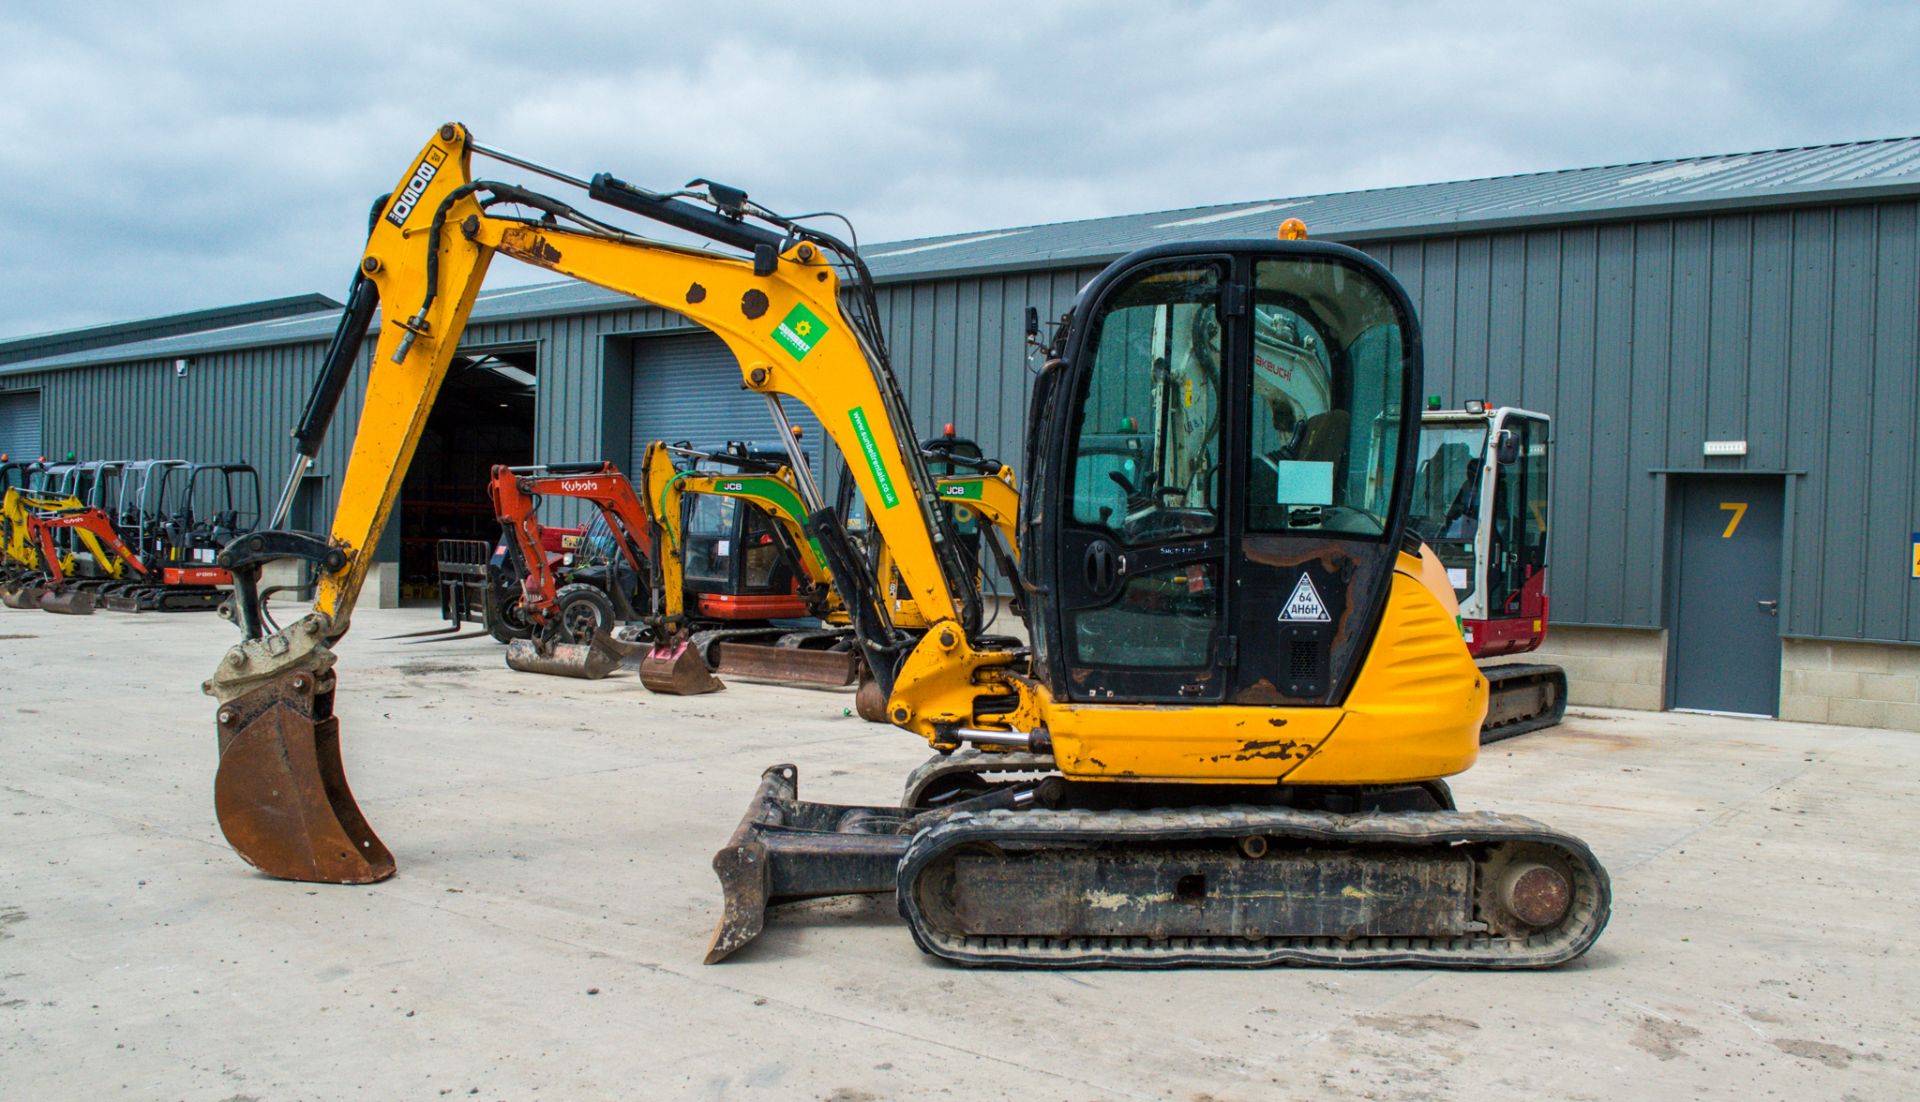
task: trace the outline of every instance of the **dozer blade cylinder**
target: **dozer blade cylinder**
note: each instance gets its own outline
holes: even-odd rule
[[[220,758],[215,780],[216,814],[224,835],[237,853],[265,874],[283,879],[322,883],[360,884],[380,881],[395,873],[394,858],[367,824],[348,787],[340,757],[338,720],[332,715],[334,678],[302,670],[284,675],[221,706],[218,715]]]
[[[606,630],[600,630],[587,644],[555,643],[545,648],[531,640],[515,640],[509,644],[506,653],[506,664],[516,671],[591,680],[603,679],[621,667],[625,661],[640,649],[636,646],[616,641]]]
[[[96,607],[95,595],[89,590],[74,588],[49,590],[40,598],[39,605],[45,611],[65,615],[92,615]]]
[[[839,687],[852,686],[859,672],[859,661],[854,652],[730,642],[714,644],[715,670],[721,674],[773,681]]]
[[[696,695],[722,690],[725,685],[712,674],[698,648],[685,638],[677,638],[653,645],[641,660],[638,672],[642,683],[650,691],[670,695]]]

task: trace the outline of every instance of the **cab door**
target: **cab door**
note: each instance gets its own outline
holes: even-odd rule
[[[1180,256],[1143,264],[1090,288],[1094,315],[1078,333],[1071,372],[1050,418],[1058,447],[1048,466],[1055,507],[1041,518],[1042,539],[1050,551],[1045,580],[1053,595],[1046,663],[1061,673],[1058,686],[1072,700],[1131,702],[1220,700],[1225,692],[1222,667],[1229,538],[1223,437],[1229,336],[1224,306],[1233,266],[1226,256]]]

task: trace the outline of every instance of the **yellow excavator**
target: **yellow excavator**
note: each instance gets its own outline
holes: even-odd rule
[[[1145,249],[1116,261],[1086,286],[1048,339],[1030,310],[1027,337],[1045,352],[1027,425],[1020,550],[1030,647],[984,634],[979,579],[938,496],[889,360],[872,279],[858,253],[839,239],[706,180],[664,195],[604,174],[583,180],[479,145],[452,123],[436,132],[377,206],[347,308],[295,436],[300,455],[273,518],[278,522],[341,394],[377,305],[384,315],[331,534],[258,531],[221,554],[237,580],[230,613],[244,632],[204,688],[218,699],[217,813],[230,844],[265,873],[297,880],[364,883],[391,876],[395,864],[353,801],[340,763],[334,652],[490,259],[498,253],[671,309],[721,337],[789,440],[783,397],[808,406],[847,460],[858,491],[928,629],[898,633],[836,510],[795,457],[801,499],[894,724],[936,750],[897,802],[849,807],[800,800],[795,765],[766,769],[736,833],[715,859],[725,905],[707,960],[719,961],[757,937],[769,905],[819,896],[890,892],[921,949],[960,964],[1047,967],[1307,964],[1535,968],[1575,959],[1597,939],[1611,908],[1608,875],[1580,840],[1522,816],[1456,810],[1444,779],[1474,764],[1488,688],[1459,635],[1445,570],[1406,530],[1421,380],[1421,336],[1406,292],[1374,259],[1283,225],[1279,240],[1182,243]],[[704,249],[653,241],[550,194],[472,174],[476,155],[506,163],[718,246]],[[260,605],[259,570],[276,557],[312,562],[321,576],[311,613],[277,630]]]

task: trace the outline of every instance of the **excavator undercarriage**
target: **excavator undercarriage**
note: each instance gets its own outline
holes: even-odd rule
[[[732,839],[714,860],[726,907],[705,959],[719,962],[760,935],[770,906],[824,896],[893,892],[916,941],[928,953],[963,964],[1035,967],[1316,964],[1544,968],[1578,957],[1598,937],[1610,905],[1610,881],[1584,842],[1525,817],[1456,811],[1440,782],[1326,794],[1263,786],[1193,792],[1191,786],[1120,786],[1071,782],[1057,775],[999,785],[944,808],[829,805],[800,800],[795,766],[770,767]],[[990,771],[1042,771],[1052,763],[1041,754],[998,763],[988,754],[970,760]],[[949,780],[971,763],[936,759],[929,770]],[[909,792],[924,791],[931,777],[915,777]]]

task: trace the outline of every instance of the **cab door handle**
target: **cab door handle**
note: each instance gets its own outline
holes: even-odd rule
[[[1758,607],[1770,615],[1777,616],[1779,603],[1778,599],[1758,600]]]
[[[1114,545],[1105,540],[1094,540],[1087,548],[1083,562],[1084,579],[1090,594],[1099,597],[1107,596],[1116,588],[1120,567],[1120,557]]]

